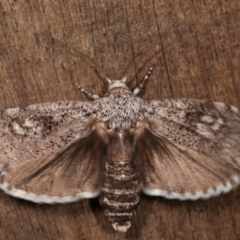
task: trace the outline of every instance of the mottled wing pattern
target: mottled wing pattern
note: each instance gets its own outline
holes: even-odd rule
[[[145,116],[149,126],[143,131],[138,140],[137,147],[138,158],[140,158],[142,166],[140,170],[143,177],[141,182],[143,191],[150,195],[163,196],[167,198],[186,199],[192,199],[207,198],[229,191],[240,183],[240,115],[238,110],[232,106],[227,106],[222,103],[209,103],[205,101],[187,99],[177,100],[166,100],[160,101],[154,101],[146,102],[146,111]]]
[[[94,114],[88,114],[90,108],[93,111],[95,103],[71,102],[58,102],[33,105],[23,109],[19,108],[5,110],[1,115],[0,122],[0,162],[2,170],[0,187],[7,193],[13,196],[37,202],[44,202],[48,203],[61,202],[69,202],[78,200],[82,198],[94,197],[99,194],[101,165],[99,160],[102,156],[103,143],[97,135],[96,131],[92,129],[95,119]],[[89,178],[90,173],[93,177]]]

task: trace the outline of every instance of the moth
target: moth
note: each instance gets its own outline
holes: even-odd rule
[[[0,116],[0,147],[1,179],[0,188],[9,195],[37,203],[65,203],[74,202],[82,199],[99,197],[100,201],[105,213],[115,230],[125,232],[130,228],[132,216],[136,214],[136,208],[139,202],[139,193],[142,192],[148,195],[164,197],[170,199],[189,200],[206,199],[234,189],[240,182],[240,113],[236,107],[226,105],[222,103],[191,99],[165,99],[148,101],[138,97],[150,76],[154,67],[152,66],[138,86],[132,92],[126,84],[127,77],[117,80],[106,79],[108,83],[108,92],[102,97],[88,92],[76,84],[79,89],[86,94],[92,101],[81,102],[79,101],[55,102],[31,105],[25,108],[14,108],[3,111]]]

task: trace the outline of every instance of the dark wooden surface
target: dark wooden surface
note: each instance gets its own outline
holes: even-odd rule
[[[72,86],[71,81],[77,81],[85,88],[103,95],[106,90],[106,85],[89,66],[69,48],[83,52],[101,66],[109,78],[121,78],[132,64],[134,67],[129,79],[129,86],[133,87],[152,63],[156,62],[157,66],[145,91],[143,98],[150,99],[165,97],[181,97],[207,99],[215,101],[220,101],[240,107],[240,1],[210,0],[201,1],[185,0],[144,0],[129,1],[111,0],[61,0],[57,1],[33,0],[23,1],[1,0],[0,5],[0,110],[42,102],[62,100],[87,100]],[[125,235],[113,231],[96,199],[65,205],[39,205],[12,198],[0,192],[0,239],[18,240],[51,239],[83,240],[94,239],[199,239],[203,240],[218,239],[240,239],[240,189],[236,189],[234,192],[205,201],[183,202],[145,196],[141,196],[141,203],[138,209],[138,214],[133,218],[132,227]]]

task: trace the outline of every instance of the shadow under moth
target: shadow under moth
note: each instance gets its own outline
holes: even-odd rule
[[[190,200],[204,199],[228,192],[240,184],[240,114],[237,108],[220,103],[191,99],[167,99],[147,101],[137,96],[143,88],[153,69],[153,65],[138,86],[132,92],[125,83],[127,77],[117,80],[106,79],[109,85],[107,93],[102,97],[88,92],[76,84],[81,91],[87,94],[92,101],[82,102],[78,101],[56,102],[31,105],[25,108],[19,108],[7,109],[0,114],[0,148],[1,178],[0,187],[4,192],[12,196],[38,203],[65,203],[74,202],[82,199],[99,197],[105,213],[115,230],[125,232],[131,225],[130,220],[136,212],[140,192],[153,196],[161,196],[169,199]]]

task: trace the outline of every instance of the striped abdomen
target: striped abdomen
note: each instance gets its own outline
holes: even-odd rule
[[[100,202],[104,209],[105,216],[107,216],[112,224],[113,228],[119,231],[126,232],[131,225],[130,220],[132,216],[136,214],[135,210],[139,202],[139,198],[138,193],[139,193],[138,178],[135,167],[134,161],[129,159],[128,155],[123,153],[119,153],[112,157],[111,156],[111,160],[106,162],[105,169],[105,175]]]

